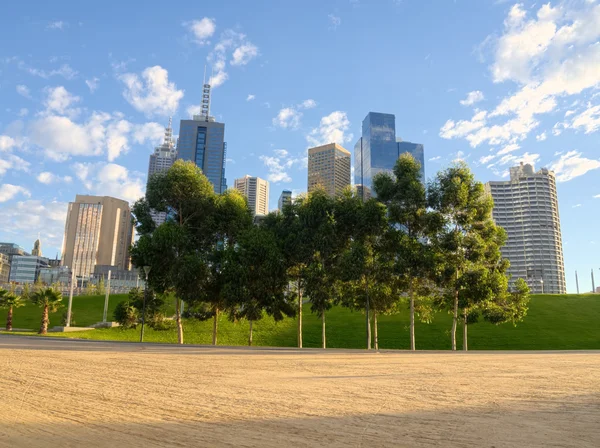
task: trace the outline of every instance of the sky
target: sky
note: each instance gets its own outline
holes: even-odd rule
[[[275,210],[281,190],[307,191],[307,147],[336,141],[351,151],[361,132],[361,122],[370,111],[396,114],[397,137],[424,145],[427,178],[459,159],[466,160],[480,182],[507,179],[509,167],[524,161],[556,172],[568,291],[574,293],[576,269],[581,291],[591,291],[590,269],[594,268],[600,286],[598,222],[600,218],[600,0],[565,0],[548,3],[493,0],[350,0],[157,2],[153,1],[87,2],[65,0],[16,2],[0,16],[0,164],[0,241],[16,242],[29,251],[40,234],[44,254],[52,258],[60,251],[68,202],[78,194],[109,195],[132,201],[144,195],[148,158],[172,115],[175,135],[179,133],[179,120],[188,118],[199,109],[205,66],[213,88],[211,114],[226,125],[228,186],[247,173],[270,180],[270,208]]]

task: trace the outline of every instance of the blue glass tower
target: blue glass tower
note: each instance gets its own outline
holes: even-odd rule
[[[180,132],[177,147],[177,159],[194,162],[202,171],[213,185],[215,193],[219,194],[224,192],[227,188],[227,184],[225,176],[226,144],[224,140],[224,123],[217,122],[209,115],[210,95],[210,85],[204,83],[202,108],[200,115],[194,115],[192,120],[180,120]]]
[[[370,112],[362,122],[362,136],[355,145],[355,184],[365,197],[372,195],[372,180],[377,173],[384,172],[391,173],[398,157],[405,152],[410,153],[421,165],[421,174],[423,182],[425,178],[424,167],[424,145],[401,141],[396,138],[395,123],[395,116],[390,114]]]

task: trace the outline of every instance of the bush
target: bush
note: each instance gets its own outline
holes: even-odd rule
[[[61,322],[62,326],[66,326],[67,324],[67,318],[68,313],[66,310],[62,315],[62,320]],[[70,325],[72,326],[76,326],[76,322],[74,318],[74,316],[75,316],[73,312],[71,312],[71,320]]]
[[[157,312],[151,315],[146,315],[146,324],[156,331],[165,331],[170,330],[175,328],[175,323],[173,320],[167,319],[163,313]]]
[[[136,328],[139,320],[139,313],[136,307],[129,301],[123,301],[118,303],[113,313],[114,321],[120,324],[122,328],[128,329],[132,328]]]

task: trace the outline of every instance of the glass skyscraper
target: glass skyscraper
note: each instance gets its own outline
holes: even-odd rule
[[[384,172],[391,173],[398,157],[402,154],[408,152],[421,164],[421,172],[422,180],[425,181],[424,164],[424,145],[402,141],[396,137],[395,122],[395,116],[390,114],[370,112],[362,122],[362,136],[355,145],[355,184],[360,192],[367,197],[372,194],[372,180],[377,173]]]
[[[215,193],[219,194],[225,191],[227,188],[225,173],[226,143],[224,141],[224,123],[215,122],[213,117],[207,117],[203,115],[196,115],[190,120],[180,120],[180,132],[177,147],[177,158],[187,161],[193,161],[202,171],[213,185]]]

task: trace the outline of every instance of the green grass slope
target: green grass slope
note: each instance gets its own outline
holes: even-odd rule
[[[538,295],[532,297],[528,316],[515,327],[509,324],[496,326],[483,322],[469,326],[469,350],[537,350],[600,349],[600,295],[570,295],[562,296]],[[327,346],[331,348],[365,348],[365,319],[362,313],[336,307],[326,314]],[[296,319],[287,319],[277,323],[267,317],[254,324],[254,346],[296,347]],[[438,313],[431,324],[416,323],[416,340],[418,349],[433,350],[450,349],[451,316],[446,313]],[[379,346],[383,349],[409,349],[409,319],[408,310],[389,316],[379,316]],[[232,323],[223,315],[219,322],[218,345],[247,345],[248,321]],[[74,333],[53,333],[52,337],[61,337],[134,341],[139,340],[139,330],[124,330],[117,328]],[[103,298],[81,297],[74,307],[77,325],[84,325],[102,320]],[[212,321],[201,322],[193,320],[184,320],[184,339],[187,344],[211,344]],[[304,347],[319,347],[321,339],[321,322],[305,305],[304,316]],[[30,313],[29,308],[21,308],[15,311],[15,327],[37,328],[26,322],[39,322],[40,310],[35,308],[35,316],[27,317]],[[145,334],[145,340],[149,342],[176,343],[176,330],[156,331],[148,329]],[[111,295],[110,310],[122,299]],[[457,331],[458,346],[462,347],[462,328]],[[0,319],[5,319],[5,311],[0,311]]]

